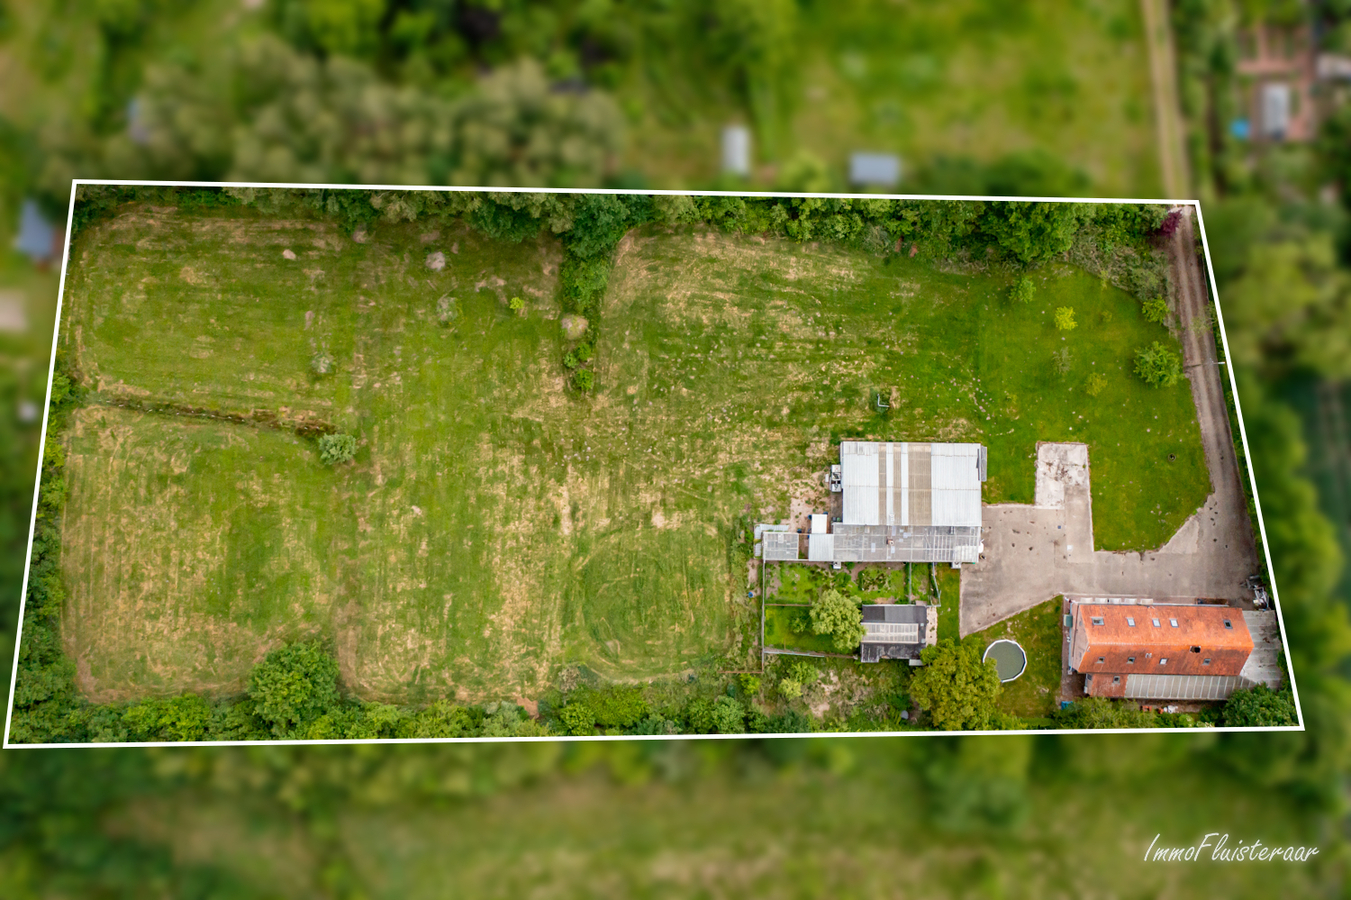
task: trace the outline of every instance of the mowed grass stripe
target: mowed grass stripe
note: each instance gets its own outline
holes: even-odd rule
[[[343,490],[319,464],[309,445],[287,433],[93,407],[76,412],[66,443],[69,496],[63,521],[62,570],[69,596],[63,636],[70,656],[77,661],[80,687],[90,696],[102,700],[174,694],[187,689],[215,692],[240,690],[250,667],[278,642],[324,631],[340,589],[332,559],[352,543],[348,519],[330,515]]]

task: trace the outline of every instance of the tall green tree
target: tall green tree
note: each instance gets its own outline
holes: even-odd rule
[[[823,592],[811,605],[809,615],[813,633],[832,636],[832,645],[838,652],[847,653],[856,649],[865,633],[859,601],[848,597],[837,590],[831,589]]]
[[[936,646],[925,647],[921,655],[923,666],[912,677],[909,692],[915,703],[929,714],[935,725],[944,730],[983,730],[992,727],[996,701],[1003,690],[993,660],[982,662],[982,649],[974,642],[958,643],[942,641]]]

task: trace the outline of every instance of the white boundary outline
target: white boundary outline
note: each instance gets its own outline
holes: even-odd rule
[[[275,746],[316,745],[581,742],[701,740],[754,740],[770,738],[929,737],[1071,734],[1209,733],[1222,732],[1288,732],[1305,730],[1262,514],[1225,331],[1199,201],[1192,200],[903,194],[672,190],[517,188],[450,186],[374,185],[294,183],[73,179],[69,202],[58,299],[27,549],[2,749],[68,749],[91,748]],[[9,742],[24,619],[42,467],[47,432],[51,391],[71,245],[73,218],[77,191],[81,185],[336,190],[460,193],[477,192],[555,194],[604,194],[656,196],[727,196],[734,197],[1019,202],[1191,206],[1195,211],[1218,325],[1255,506],[1288,673],[1299,720],[1299,725],[1261,727],[1062,729],[1003,731],[958,731],[842,732],[791,734],[592,735],[585,736],[431,738],[303,739],[172,742],[56,743],[21,744]]]

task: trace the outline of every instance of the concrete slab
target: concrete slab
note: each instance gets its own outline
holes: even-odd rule
[[[964,637],[1061,594],[1187,600],[1197,598],[1221,599],[1252,609],[1253,594],[1243,582],[1257,571],[1256,546],[1242,540],[1231,508],[1229,516],[1214,495],[1161,550],[1142,553],[1093,550],[1091,486],[1086,446],[1045,443],[1038,446],[1036,497],[1047,505],[996,505],[986,507],[982,560],[964,568],[961,591],[960,632]],[[1246,530],[1246,508],[1242,508],[1242,527]]]
[[[1200,265],[1191,207],[1183,207],[1183,218],[1169,246],[1170,271],[1184,363],[1197,414],[1212,491],[1203,506],[1160,549],[1139,554],[1093,550],[1089,459],[1084,444],[1042,444],[1038,446],[1034,506],[985,506],[983,538],[986,551],[978,563],[963,568],[959,632],[964,637],[1061,594],[1116,597],[1189,598],[1221,599],[1250,610],[1254,597],[1243,581],[1259,571],[1259,559],[1240,479],[1246,476],[1237,466],[1224,396],[1225,369],[1219,364],[1211,335],[1212,303]]]

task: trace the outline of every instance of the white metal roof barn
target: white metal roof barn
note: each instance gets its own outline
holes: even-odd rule
[[[869,562],[896,563],[913,562],[962,564],[978,562],[981,546],[982,509],[981,488],[987,474],[987,450],[979,444],[843,441],[840,448],[841,516],[827,529],[826,516],[813,514],[806,561],[842,563]],[[765,532],[763,559],[782,562],[803,561],[796,534],[779,536]]]
[[[986,447],[976,444],[843,441],[841,445],[843,523],[852,525],[919,526],[981,526],[981,485],[986,475]]]

